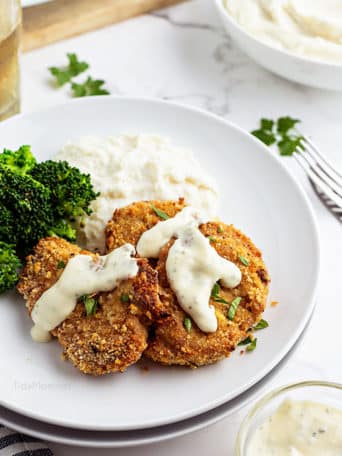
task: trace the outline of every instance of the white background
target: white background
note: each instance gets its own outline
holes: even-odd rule
[[[72,39],[26,54],[22,58],[22,88],[23,95],[22,112],[28,112],[65,101],[70,97],[67,89],[54,89],[46,67],[64,65],[66,52],[76,52],[82,60],[90,62],[92,76],[105,79],[112,95],[153,96],[201,107],[224,117],[249,130],[254,129],[262,116],[275,118],[281,115],[290,115],[303,121],[302,130],[311,135],[324,152],[342,169],[342,93],[315,90],[283,80],[263,70],[240,52],[223,32],[212,3],[208,0],[195,0]],[[308,192],[318,218],[321,233],[322,265],[320,284],[316,310],[305,339],[288,365],[267,388],[289,381],[312,378],[342,381],[341,353],[342,303],[342,226],[321,204],[311,189],[305,177],[290,158],[283,159]],[[56,456],[118,455],[122,456],[143,455],[169,456],[186,454],[225,456],[232,455],[237,429],[247,409],[207,429],[185,437],[160,444],[123,450],[100,450],[77,448],[51,444]],[[279,217],[284,215],[279,207]]]

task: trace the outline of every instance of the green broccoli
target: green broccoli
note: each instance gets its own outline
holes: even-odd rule
[[[4,293],[14,287],[18,280],[18,274],[17,270],[21,267],[21,263],[15,252],[13,246],[0,241],[0,293]]]
[[[54,209],[56,218],[71,219],[85,214],[89,215],[92,212],[89,206],[91,201],[97,197],[99,193],[95,193],[89,175],[82,174],[78,168],[72,167],[65,161],[55,161],[50,160],[37,164],[31,171],[31,176],[42,184],[50,189],[51,193],[51,202]]]
[[[4,206],[4,205],[0,203],[0,240],[7,243],[12,244],[16,244],[17,240],[15,229],[15,220],[11,211]]]
[[[16,174],[5,167],[0,167],[0,204],[5,207],[11,212],[15,221],[14,234],[17,240],[17,247],[22,248],[25,252],[37,242],[41,238],[45,236],[51,226],[55,224],[49,189],[32,178],[28,175],[23,176],[19,174]]]
[[[50,236],[55,236],[64,238],[70,241],[71,242],[75,242],[76,240],[76,231],[69,223],[64,220],[59,220],[54,226],[50,228],[47,234]]]
[[[13,151],[6,149],[0,155],[0,165],[7,168],[11,171],[17,174],[23,175],[30,171],[36,164],[36,160],[31,151],[31,147],[27,145],[22,145],[17,151]]]

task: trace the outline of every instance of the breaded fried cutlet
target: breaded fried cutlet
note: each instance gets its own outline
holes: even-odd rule
[[[177,364],[194,367],[213,363],[225,357],[229,356],[239,342],[247,337],[248,331],[260,318],[265,307],[268,290],[269,276],[259,250],[255,247],[250,239],[231,225],[226,225],[220,222],[210,222],[200,226],[200,230],[206,237],[210,237],[212,247],[224,258],[233,262],[239,267],[242,273],[241,283],[235,289],[220,288],[219,297],[229,304],[224,303],[211,298],[209,303],[214,306],[218,323],[218,330],[213,333],[203,333],[193,321],[189,333],[185,328],[184,321],[187,316],[178,303],[176,296],[169,284],[165,268],[168,252],[174,240],[172,240],[162,248],[156,267],[158,273],[159,289],[159,297],[164,309],[163,316],[156,321],[150,333],[148,347],[143,354],[157,362],[167,365]],[[135,246],[142,233],[161,221],[152,207],[156,207],[172,217],[184,207],[184,201],[158,201],[134,203],[127,207],[116,210],[106,229],[107,245],[110,250],[131,241]],[[242,297],[232,322],[227,316],[230,304],[235,297]],[[242,263],[241,258],[247,260]]]
[[[123,371],[129,366],[139,360],[147,345],[148,327],[153,319],[157,317],[160,310],[159,300],[157,292],[157,273],[148,264],[146,259],[138,259],[139,271],[136,277],[122,282],[113,291],[101,293],[95,296],[98,300],[98,308],[94,315],[87,316],[84,303],[79,302],[72,313],[56,328],[51,333],[57,338],[63,349],[64,358],[69,359],[80,371],[87,374],[98,375],[119,371]],[[51,237],[40,240],[32,255],[28,256],[26,265],[21,275],[17,288],[24,297],[30,314],[34,305],[41,295],[57,281],[70,258],[77,254],[94,255],[60,238]]]

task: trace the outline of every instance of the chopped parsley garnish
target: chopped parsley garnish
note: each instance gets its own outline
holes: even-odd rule
[[[57,269],[61,269],[65,268],[65,264],[64,261],[60,261],[62,260],[58,261],[57,265]]]
[[[215,300],[213,301],[219,302],[225,304],[229,304],[229,302],[225,300],[219,295],[220,291],[220,287],[218,283],[216,282],[213,287],[211,293],[211,298]]]
[[[252,343],[252,339],[249,335],[248,337],[238,343],[239,346],[242,346],[247,345],[251,343]]]
[[[280,117],[276,122],[270,119],[261,118],[259,129],[252,131],[251,133],[265,144],[269,146],[276,143],[281,156],[290,156],[295,152],[297,148],[304,150],[304,144],[303,146],[304,137],[296,131],[296,126],[301,120],[291,118],[289,115],[284,117]]]
[[[222,225],[219,225],[217,229],[217,232],[221,234],[222,233],[224,232],[224,227],[223,229]]]
[[[248,266],[249,264],[249,260],[243,256],[240,255],[239,258],[240,261],[243,265]]]
[[[56,82],[58,86],[62,86],[68,82],[70,82],[72,78],[80,74],[89,68],[89,63],[79,61],[77,55],[74,53],[68,53],[67,56],[69,62],[67,67],[50,67],[49,70],[52,75],[56,78]]]
[[[127,303],[130,302],[130,298],[128,294],[126,293],[122,293],[124,294],[121,294],[120,298],[121,302]]]
[[[189,317],[185,317],[183,323],[185,328],[188,333],[190,333],[192,326],[192,322],[190,318]]]
[[[246,351],[250,352],[255,350],[257,343],[257,338],[254,338],[251,343],[247,346]]]
[[[72,83],[71,87],[74,97],[96,96],[101,95],[108,95],[110,92],[102,87],[106,82],[103,80],[99,80],[93,79],[90,75],[85,82],[81,84]]]
[[[81,297],[81,299],[83,302],[84,303],[87,317],[92,316],[90,315],[95,315],[97,310],[98,304],[98,300],[87,295],[85,295]]]
[[[169,218],[169,216],[163,211],[159,209],[153,205],[151,203],[151,207],[153,211],[154,211],[157,216],[164,220],[170,219]]]
[[[208,237],[209,241],[214,243],[218,241],[217,240],[215,237],[211,236]]]
[[[229,320],[233,320],[235,316],[237,309],[242,299],[241,297],[238,297],[234,298],[230,305],[230,307],[228,313],[228,318]]]
[[[253,330],[260,330],[268,327],[269,325],[269,324],[266,320],[262,319],[253,327]]]

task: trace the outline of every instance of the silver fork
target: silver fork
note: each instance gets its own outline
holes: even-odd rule
[[[319,150],[308,137],[303,135],[302,148],[298,147],[293,155],[297,162],[303,169],[307,175],[314,189],[325,206],[342,222],[342,175],[327,159]]]

